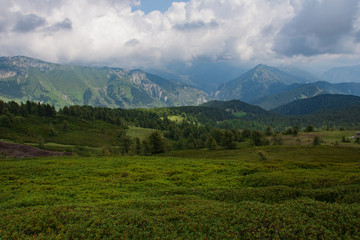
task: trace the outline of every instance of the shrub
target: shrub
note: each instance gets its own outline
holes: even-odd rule
[[[315,136],[313,140],[313,145],[316,146],[320,145],[321,141],[319,136]]]

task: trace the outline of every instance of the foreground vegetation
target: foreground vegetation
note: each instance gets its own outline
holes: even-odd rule
[[[141,109],[131,110],[72,106],[57,110],[48,105],[28,102],[20,104],[13,102],[5,103],[0,101],[0,139],[27,144],[50,150],[72,152],[73,156],[19,159],[12,159],[4,150],[0,156],[0,239],[211,239],[360,239],[360,140],[348,139],[358,130],[359,116],[355,110],[352,117],[339,118],[324,114],[289,118],[267,113],[263,110],[236,101],[210,103],[214,106],[166,108],[146,110]],[[319,120],[321,115],[326,121]]]
[[[27,159],[0,159],[0,239],[199,239],[360,239],[360,148],[343,147],[267,146],[264,147],[246,147],[235,150],[196,150],[174,151],[154,156],[78,157]]]

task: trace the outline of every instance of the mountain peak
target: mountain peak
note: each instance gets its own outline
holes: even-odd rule
[[[269,66],[264,64],[259,64],[257,65],[252,69],[257,70],[268,69],[273,68]]]
[[[284,90],[288,86],[295,83],[302,83],[305,81],[303,79],[293,76],[274,67],[271,67],[264,64],[259,64],[244,74],[237,78],[224,84],[217,89],[215,96],[223,100],[238,99],[249,102],[254,100],[265,96],[279,93]]]

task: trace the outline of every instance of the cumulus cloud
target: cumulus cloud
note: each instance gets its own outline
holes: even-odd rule
[[[148,67],[166,64],[173,61],[190,62],[197,59],[206,59],[213,61],[269,62],[275,59],[292,58],[299,56],[310,56],[347,53],[358,54],[360,35],[360,14],[358,0],[339,1],[335,0],[287,0],[190,0],[186,2],[174,2],[166,12],[154,11],[147,14],[134,8],[140,4],[140,0],[13,0],[5,2],[0,10],[0,55],[28,55],[50,61],[67,63],[100,64],[129,67]]]
[[[287,24],[283,28],[275,40],[274,50],[281,54],[288,56],[299,55],[309,56],[323,54],[333,54],[350,53],[352,52],[354,36],[358,34],[353,32],[354,22],[358,13],[358,0],[351,0],[343,1],[333,0],[313,1],[307,0],[293,19]]]

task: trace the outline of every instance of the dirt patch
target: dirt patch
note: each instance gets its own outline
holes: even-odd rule
[[[25,145],[12,143],[8,143],[6,142],[0,141],[0,154],[2,157],[13,158],[18,158],[37,157],[58,156],[70,156],[71,154],[72,153],[57,152],[40,149],[33,147]]]

